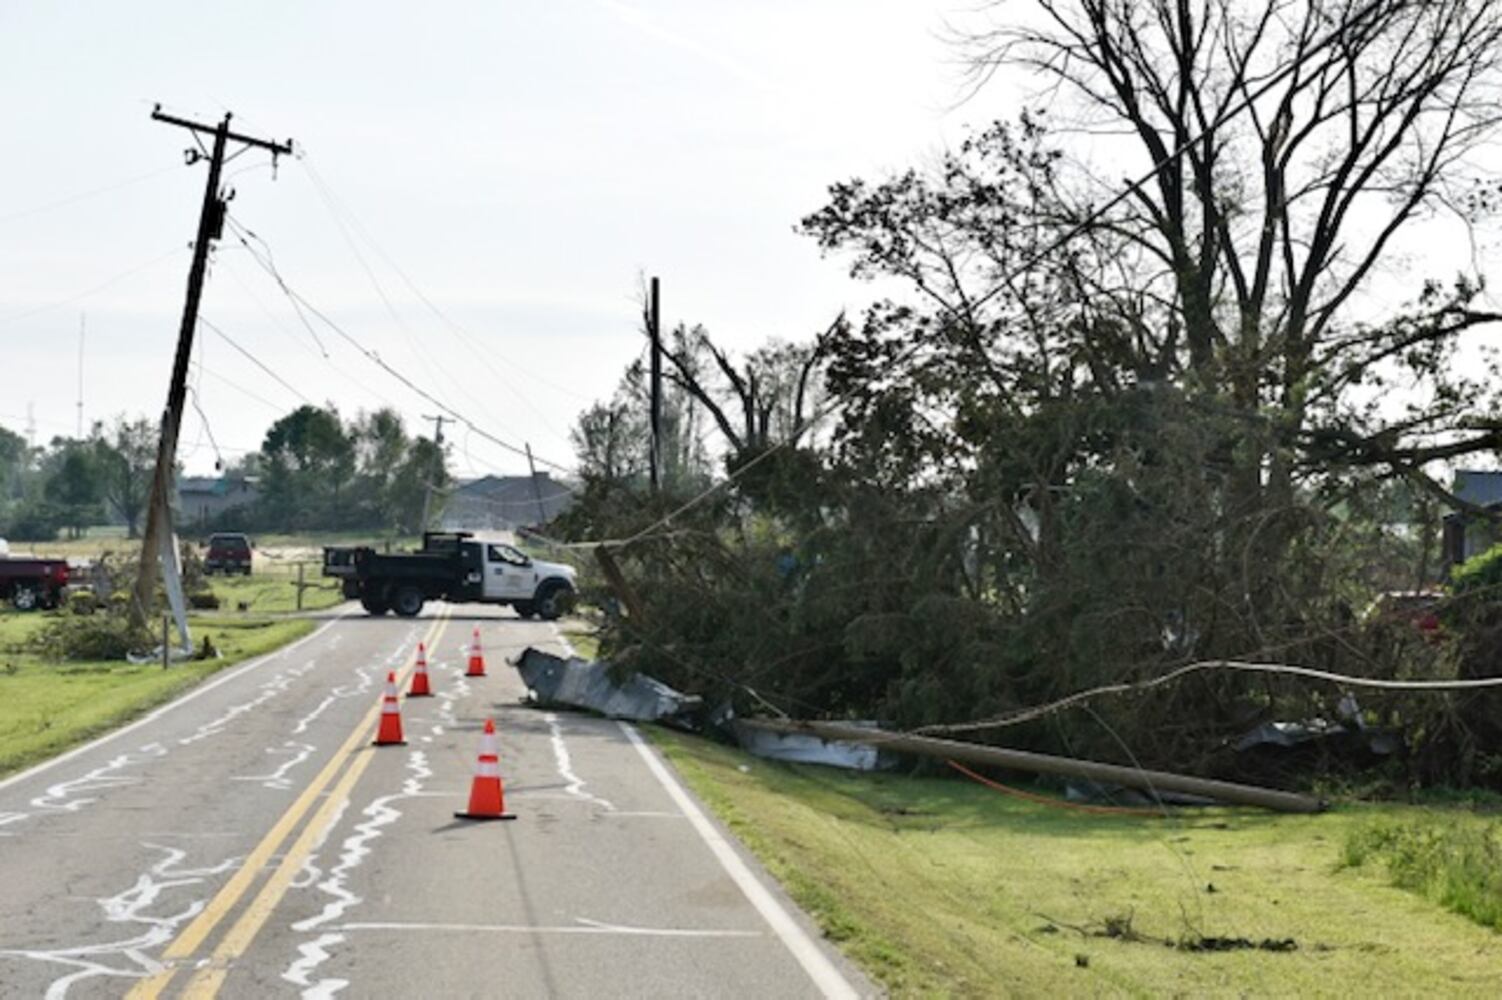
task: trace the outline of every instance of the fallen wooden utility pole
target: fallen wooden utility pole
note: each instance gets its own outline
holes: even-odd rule
[[[1230,804],[1254,806],[1282,812],[1313,813],[1325,810],[1327,803],[1307,796],[1242,784],[964,742],[874,730],[870,728],[832,723],[741,719],[740,724],[775,732],[810,734],[829,741],[864,744],[882,749],[941,759],[1112,783],[1153,793],[1170,792],[1206,797]]]

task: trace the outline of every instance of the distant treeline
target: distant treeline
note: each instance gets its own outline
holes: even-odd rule
[[[336,409],[304,405],[278,420],[268,429],[260,449],[222,468],[226,478],[252,480],[257,487],[250,502],[203,521],[182,524],[185,528],[295,531],[318,530],[387,530],[406,533],[419,531],[425,494],[430,484],[439,496],[450,482],[445,456],[431,439],[409,436],[401,417],[388,408],[343,419]],[[139,537],[149,497],[157,444],[157,428],[149,419],[120,417],[108,426],[98,422],[86,438],[57,437],[43,447],[31,447],[23,437],[0,427],[0,536],[15,541],[53,540],[62,532],[78,538],[91,526],[123,522],[130,537]]]

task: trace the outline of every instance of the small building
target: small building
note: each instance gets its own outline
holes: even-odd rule
[[[503,531],[546,524],[570,508],[573,501],[573,490],[566,484],[554,479],[545,471],[534,476],[488,476],[460,482],[450,494],[440,517],[442,530]]]
[[[206,529],[209,525],[222,526],[220,517],[237,509],[249,507],[260,497],[256,477],[242,476],[198,477],[184,476],[178,479],[176,508],[180,529]]]
[[[1443,527],[1443,549],[1447,565],[1454,566],[1492,547],[1502,540],[1502,471],[1470,470],[1458,470],[1450,490],[1456,497],[1470,505],[1498,513],[1500,520],[1492,520],[1461,510],[1445,515]]]

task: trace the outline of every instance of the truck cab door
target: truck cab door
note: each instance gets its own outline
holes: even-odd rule
[[[485,596],[484,590],[485,584],[484,545],[467,541],[459,547],[459,561],[461,577],[458,586],[457,597],[462,600],[478,600]]]
[[[509,545],[493,543],[485,545],[484,597],[488,600],[525,600],[531,598],[535,589],[535,573],[532,569],[530,559]]]

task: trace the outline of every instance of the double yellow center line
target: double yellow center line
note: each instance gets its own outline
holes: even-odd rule
[[[138,982],[126,996],[131,1000],[161,997],[180,968],[198,966],[180,995],[195,998],[216,997],[232,962],[244,954],[286,893],[294,877],[333,824],[357,782],[375,755],[357,752],[370,735],[382,705],[377,700],[313,780],[260,841],[237,870],[202,911],[163,951],[164,970]],[[192,961],[211,933],[227,917],[342,768],[343,774],[251,902],[214,949],[206,965]],[[427,648],[434,649],[446,625],[449,612],[446,607],[424,637]],[[410,664],[396,673],[400,689],[412,668]]]

